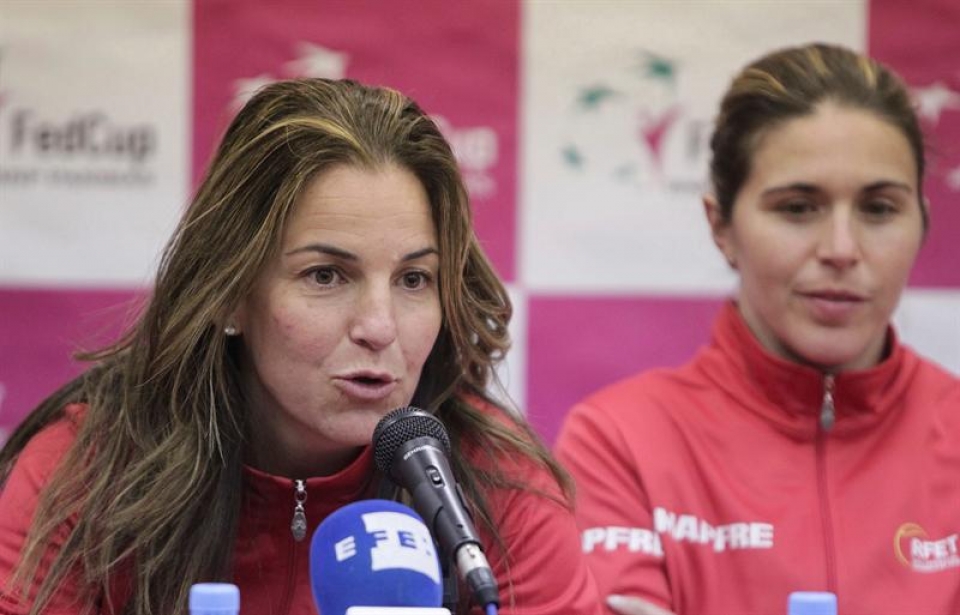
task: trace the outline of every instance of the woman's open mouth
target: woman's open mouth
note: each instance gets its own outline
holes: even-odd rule
[[[360,372],[333,378],[336,387],[349,397],[365,401],[375,401],[386,397],[392,393],[398,384],[398,380],[390,374],[367,372]]]

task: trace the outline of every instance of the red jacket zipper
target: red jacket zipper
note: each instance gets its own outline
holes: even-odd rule
[[[297,586],[297,568],[300,544],[306,536],[307,525],[304,504],[307,499],[306,484],[304,480],[294,480],[294,512],[290,527],[291,533],[288,561],[288,568],[287,581],[279,613],[285,615],[289,613]]]
[[[826,448],[828,432],[833,428],[835,421],[834,394],[835,375],[827,374],[824,378],[824,394],[816,433],[815,449],[817,472],[817,484],[825,553],[826,581],[828,591],[837,594],[836,556],[834,531],[829,502],[829,494],[827,485]]]

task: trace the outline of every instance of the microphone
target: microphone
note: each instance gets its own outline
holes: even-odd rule
[[[477,534],[467,510],[460,487],[455,480],[448,461],[450,442],[444,426],[436,417],[420,409],[408,406],[393,410],[381,419],[374,431],[373,442],[375,463],[380,471],[410,492],[415,510],[424,518],[433,535],[437,540],[445,562],[454,562],[461,577],[467,584],[476,602],[485,608],[489,605],[499,606],[500,602],[496,580],[484,554]]]
[[[319,525],[310,541],[309,572],[315,602],[321,615],[383,615],[404,613],[410,615],[449,615],[449,611],[442,608],[442,585],[440,565],[431,535],[420,517],[410,508],[397,502],[373,499],[354,502],[336,510]]]

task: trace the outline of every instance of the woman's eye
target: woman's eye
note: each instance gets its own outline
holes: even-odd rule
[[[332,268],[328,267],[321,267],[313,270],[310,274],[313,281],[317,284],[323,286],[331,286],[340,282],[342,278],[339,272]]]
[[[813,202],[807,201],[788,201],[777,206],[777,210],[792,217],[798,217],[810,214],[816,211],[816,206]]]
[[[898,210],[895,204],[889,201],[883,200],[873,200],[865,202],[862,206],[862,210],[869,216],[873,218],[880,218],[887,217],[897,212]]]
[[[401,283],[404,288],[411,290],[416,290],[425,287],[431,279],[427,273],[419,271],[413,271],[402,274]]]

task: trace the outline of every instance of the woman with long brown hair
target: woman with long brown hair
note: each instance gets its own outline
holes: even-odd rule
[[[475,516],[503,595],[503,613],[592,613],[597,603],[594,586],[581,561],[566,477],[522,419],[500,407],[487,394],[495,363],[508,349],[509,298],[478,245],[472,226],[467,195],[451,149],[429,117],[410,99],[392,90],[317,79],[275,83],[259,91],[233,120],[192,203],[165,250],[151,298],[136,326],[119,342],[91,356],[94,365],[39,406],[14,433],[0,455],[0,613],[112,613],[162,615],[184,613],[191,583],[222,580],[239,584],[246,613],[313,613],[306,556],[309,541],[291,530],[291,519],[302,510],[311,529],[343,504],[374,496],[382,479],[375,471],[369,442],[376,423],[392,409],[413,403],[441,418],[452,440],[452,466]],[[464,590],[457,611],[469,612]]]

